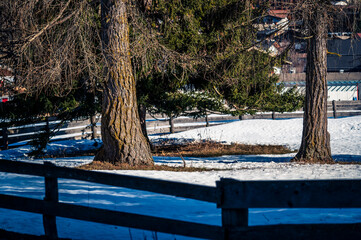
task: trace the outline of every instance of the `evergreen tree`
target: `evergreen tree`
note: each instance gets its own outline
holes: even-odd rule
[[[290,111],[300,108],[303,99],[292,90],[284,91],[281,85],[277,85],[278,78],[271,74],[275,65],[280,64],[281,60],[270,57],[267,53],[255,50],[256,40],[256,30],[252,25],[252,19],[257,19],[263,12],[264,7],[252,8],[250,1],[221,0],[205,1],[192,0],[182,1],[153,1],[153,6],[147,17],[151,18],[154,31],[161,36],[158,40],[160,45],[172,50],[178,54],[179,59],[178,63],[172,65],[166,64],[169,58],[160,57],[155,59],[156,66],[152,65],[155,71],[148,75],[137,75],[139,92],[150,109],[157,110],[170,116],[176,116],[194,107],[200,107],[200,112],[204,113],[206,109],[241,115],[263,110],[274,111]],[[206,96],[197,104],[199,92]]]

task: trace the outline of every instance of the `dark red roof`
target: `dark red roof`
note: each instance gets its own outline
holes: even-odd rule
[[[289,10],[270,10],[269,13],[272,17],[273,16],[281,18],[287,18],[287,17],[289,14]]]

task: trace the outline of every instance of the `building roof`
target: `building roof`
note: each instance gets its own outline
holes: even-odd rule
[[[289,14],[289,10],[282,10],[272,9],[270,10],[269,11],[269,15],[283,19],[283,18],[287,18]]]

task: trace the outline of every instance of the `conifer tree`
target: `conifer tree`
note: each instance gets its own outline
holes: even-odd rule
[[[199,106],[201,113],[204,109],[215,110],[240,115],[248,113],[254,113],[260,110],[289,111],[299,108],[303,99],[292,90],[286,92],[277,84],[278,78],[271,74],[274,65],[279,64],[281,60],[270,57],[268,54],[255,50],[256,32],[252,20],[262,15],[263,8],[251,8],[251,1],[238,1],[234,0],[222,1],[218,0],[208,1],[189,0],[185,1],[164,1],[160,0],[153,2],[152,10],[148,13],[148,17],[152,19],[152,25],[161,36],[159,40],[161,45],[170,49],[179,54],[182,64],[176,65],[169,69],[167,64],[163,64],[164,59],[157,59],[155,69],[159,71],[150,75],[151,77],[138,76],[140,89],[143,93],[149,104],[164,113],[176,115],[189,108],[183,107],[181,103],[190,107]],[[208,97],[204,97],[201,104],[197,104],[197,91]],[[172,105],[172,101],[179,102]],[[207,104],[204,100],[209,99]]]

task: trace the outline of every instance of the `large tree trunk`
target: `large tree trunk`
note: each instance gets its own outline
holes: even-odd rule
[[[120,0],[102,0],[101,4],[102,14],[102,36],[103,52],[106,59],[106,81],[104,85],[103,96],[103,102],[101,128],[103,147],[96,156],[94,160],[107,161],[113,163],[126,163],[132,165],[146,165],[153,164],[150,148],[146,139],[143,134],[141,129],[137,107],[135,81],[132,72],[129,50],[129,34],[125,3]]]
[[[303,133],[301,146],[294,160],[314,162],[328,162],[332,161],[330,143],[330,135],[327,130],[327,81],[326,77],[327,73],[327,50],[326,46],[327,42],[327,11],[325,3],[322,1],[315,1],[314,9],[307,9],[308,13],[305,20],[310,34],[310,39],[308,39],[307,58],[306,81],[306,94],[304,110],[303,129]]]

